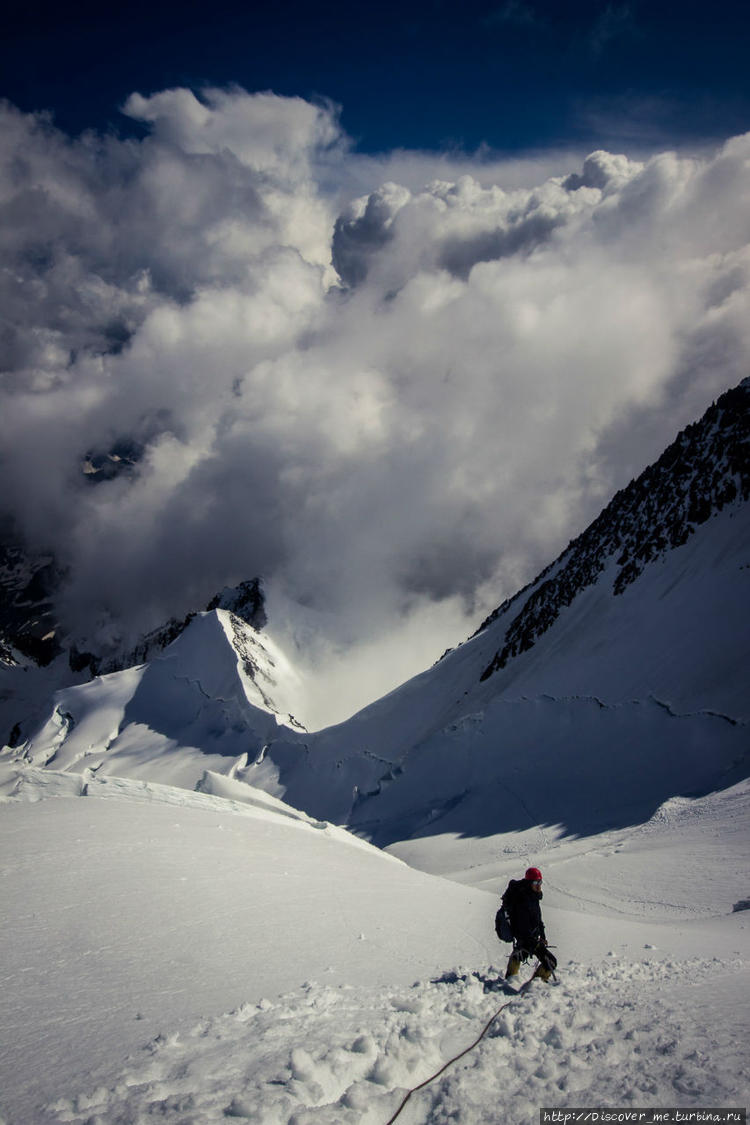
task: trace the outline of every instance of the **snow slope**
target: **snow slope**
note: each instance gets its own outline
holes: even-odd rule
[[[567,833],[589,833],[645,821],[668,797],[702,794],[733,784],[749,772],[750,546],[750,379],[712,405],[702,420],[683,432],[661,458],[609,504],[596,521],[532,584],[500,607],[475,635],[433,667],[337,727],[295,740],[281,733],[245,778],[316,815],[346,823],[382,845],[432,833],[503,834],[537,824],[559,825]],[[581,800],[580,779],[588,779]]]
[[[453,832],[474,835],[513,832],[542,823],[577,834],[644,822],[668,797],[711,792],[747,776],[750,741],[747,669],[750,665],[750,505],[738,503],[699,527],[687,542],[648,567],[618,598],[612,598],[610,569],[563,610],[552,628],[531,648],[486,680],[481,680],[506,626],[500,618],[429,670],[336,728],[300,738],[276,737],[261,762],[247,770],[245,779],[312,813],[354,827],[381,845],[401,841],[415,834]]]
[[[533,1123],[542,1105],[729,1106],[747,1103],[748,915],[732,899],[747,890],[749,785],[701,801],[670,804],[646,828],[534,853],[546,869],[545,920],[560,961],[559,981],[515,997],[496,990],[506,951],[491,931],[497,892],[521,866],[520,855],[490,855],[483,840],[463,841],[464,886],[412,870],[341,831],[318,824],[229,780],[233,799],[112,778],[83,777],[26,766],[5,767],[0,817],[4,968],[0,1047],[0,1117],[5,1125],[165,1123],[203,1125],[237,1118],[261,1125],[384,1125],[410,1090],[471,1044],[501,1005],[508,1004],[477,1047],[409,1101],[400,1123]],[[675,856],[684,855],[683,885],[674,889]]]
[[[6,781],[12,797],[0,810],[3,918],[0,942],[3,949],[2,1062],[0,1066],[0,1113],[15,1125],[26,1125],[38,1119],[30,1109],[39,1101],[80,1090],[90,1074],[115,1063],[157,1034],[302,985],[311,976],[332,984],[403,985],[448,963],[487,959],[492,937],[486,926],[488,896],[414,871],[334,827],[315,823],[259,793],[253,804],[125,780],[90,778],[84,798],[80,777],[31,768]]]
[[[198,615],[161,656],[143,665],[98,677],[85,684],[64,688],[55,694],[48,720],[23,748],[24,759],[35,765],[47,764],[58,770],[95,769],[103,775],[113,774],[171,783],[193,788],[207,767],[225,772],[255,756],[285,721],[292,730],[300,727],[289,711],[299,685],[299,677],[270,637],[262,635],[227,610],[218,609]]]

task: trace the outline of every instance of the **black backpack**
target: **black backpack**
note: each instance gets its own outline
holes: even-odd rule
[[[505,907],[501,906],[498,910],[495,917],[495,931],[500,941],[513,943],[514,939],[509,916]]]

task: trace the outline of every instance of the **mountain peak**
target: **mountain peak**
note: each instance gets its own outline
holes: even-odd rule
[[[268,620],[265,605],[265,598],[261,578],[254,579],[242,582],[236,587],[226,587],[212,598],[206,608],[209,611],[220,609],[229,611],[259,631],[267,625]]]
[[[145,777],[193,787],[205,769],[243,765],[260,750],[282,728],[289,734],[303,729],[285,707],[296,692],[296,676],[274,643],[226,609],[196,614],[172,644],[149,662],[63,689],[55,694],[48,717],[24,747],[23,759],[33,764],[52,764],[59,770],[94,770],[102,774]]]

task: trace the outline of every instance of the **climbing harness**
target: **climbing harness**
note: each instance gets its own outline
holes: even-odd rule
[[[477,1039],[457,1055],[447,1061],[437,1072],[417,1086],[408,1091],[396,1111],[385,1125],[392,1125],[405,1107],[413,1093],[417,1092],[431,1083],[442,1074],[449,1067],[467,1054],[477,1046],[485,1036],[497,1018],[513,1001],[519,995],[523,994],[533,981],[533,976],[517,990],[516,995],[504,1003],[492,1016],[486,1024]]]

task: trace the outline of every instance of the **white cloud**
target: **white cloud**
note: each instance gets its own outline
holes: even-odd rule
[[[133,94],[125,109],[151,130],[141,142],[89,137],[70,141],[44,120],[3,109],[0,178],[3,325],[0,424],[4,502],[34,544],[52,545],[71,569],[65,609],[83,632],[145,627],[201,604],[220,586],[261,573],[284,597],[300,599],[314,612],[316,663],[331,659],[331,704],[339,714],[424,664],[473,628],[478,619],[544,564],[715,395],[747,374],[750,352],[749,137],[735,138],[714,155],[661,154],[642,162],[599,151],[577,165],[561,157],[556,176],[542,157],[489,172],[487,160],[396,154],[376,160],[351,153],[332,109],[245,91],[170,91],[145,98]],[[82,457],[127,436],[145,450],[135,473],[92,487],[79,470]]]

